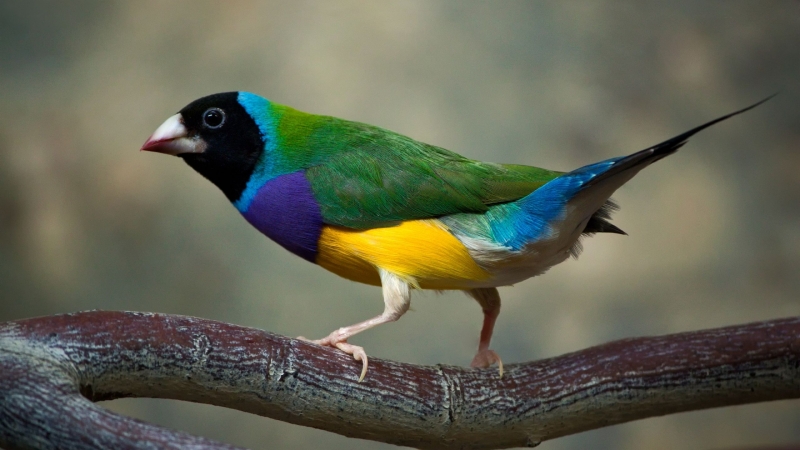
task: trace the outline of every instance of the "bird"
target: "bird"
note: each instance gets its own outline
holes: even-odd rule
[[[379,325],[396,321],[409,310],[412,290],[461,290],[478,302],[484,317],[472,368],[486,368],[496,364],[502,378],[503,362],[490,345],[501,302],[498,287],[511,285],[541,274],[580,252],[582,237],[603,233],[627,234],[609,221],[617,206],[609,197],[645,167],[679,150],[693,134],[759,105],[771,97],[698,126],[655,145],[625,156],[615,157],[564,172],[523,165],[481,162],[374,125],[303,112],[249,92],[233,91],[198,98],[162,123],[140,149],[177,156],[219,188],[249,224],[290,252],[346,279],[382,288],[384,312],[365,321],[337,329],[313,343],[339,349],[361,362],[360,383],[367,373],[368,358],[363,347],[347,342],[352,336]]]

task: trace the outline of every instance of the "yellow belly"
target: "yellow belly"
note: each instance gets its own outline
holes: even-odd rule
[[[397,226],[364,230],[354,230],[340,227],[324,226],[319,241],[316,262],[327,270],[350,280],[373,285],[381,285],[377,268],[382,268],[423,289],[467,289],[475,286],[477,282],[488,279],[490,275],[476,263],[462,243],[437,222],[432,220],[405,221]]]

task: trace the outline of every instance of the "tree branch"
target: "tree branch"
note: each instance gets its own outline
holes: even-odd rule
[[[0,447],[8,449],[37,448],[141,448],[162,447],[233,448],[115,414],[90,402],[125,397],[167,398],[218,405],[349,436],[421,448],[501,448],[536,445],[541,441],[636,419],[712,407],[800,397],[800,317],[667,336],[627,339],[540,361],[507,365],[502,380],[495,369],[479,370],[448,366],[417,366],[372,358],[365,381],[357,383],[361,365],[340,352],[254,329],[197,318],[161,314],[94,311],[0,323]]]

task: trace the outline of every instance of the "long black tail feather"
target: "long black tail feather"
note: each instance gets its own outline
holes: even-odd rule
[[[690,137],[703,130],[713,125],[754,108],[774,97],[777,93],[747,107],[712,120],[656,145],[635,153],[616,162],[609,170],[587,183],[587,187],[602,181],[619,173],[636,166],[650,164],[675,152],[687,142]],[[582,233],[584,235],[590,236],[596,233],[611,233],[627,235],[623,230],[610,223],[611,215],[620,208],[613,200],[609,199],[599,210],[592,215]],[[576,254],[580,251],[578,247]]]
[[[707,128],[722,121],[750,110],[760,105],[774,97],[776,93],[754,104],[734,112],[725,115],[689,130],[681,134],[648,148],[632,154],[619,160],[605,172],[590,181],[585,187],[589,187],[628,169],[639,165],[650,164],[674,153],[687,142],[690,137]]]

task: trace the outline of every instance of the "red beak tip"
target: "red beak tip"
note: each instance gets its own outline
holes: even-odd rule
[[[155,147],[157,147],[160,142],[159,141],[155,141],[150,138],[148,138],[148,140],[144,143],[140,149],[140,151],[150,151]]]

